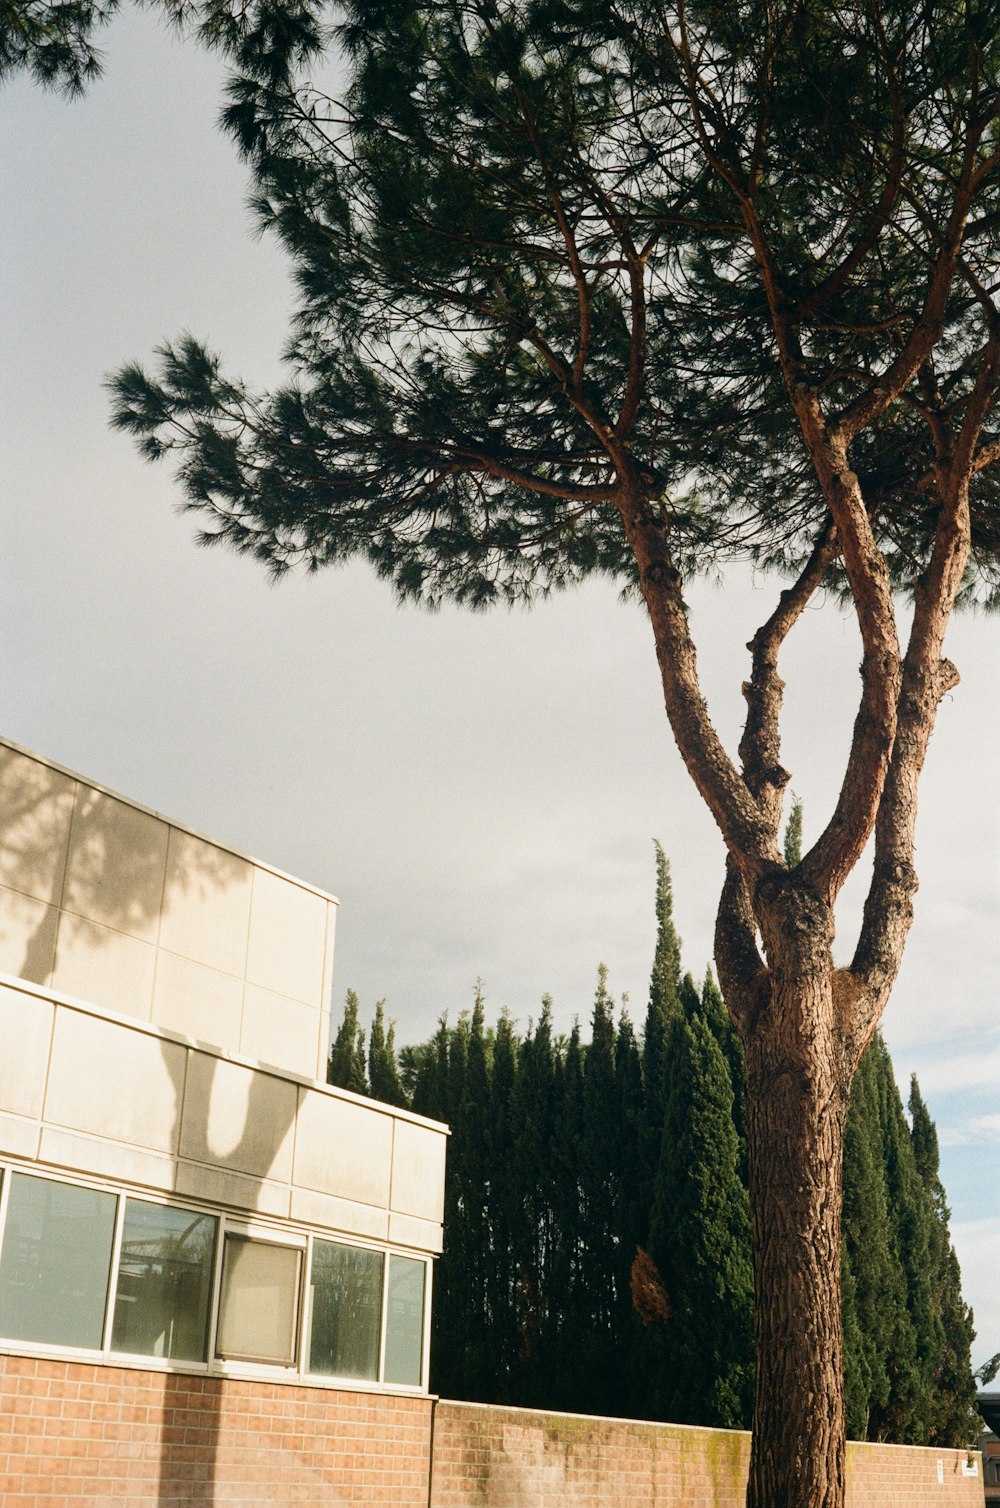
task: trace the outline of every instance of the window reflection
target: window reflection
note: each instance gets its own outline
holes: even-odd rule
[[[112,1348],[120,1352],[202,1362],[207,1353],[207,1334],[217,1221],[212,1217],[177,1208],[128,1199],[126,1205],[113,1324]]]

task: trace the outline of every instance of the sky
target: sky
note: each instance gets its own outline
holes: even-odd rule
[[[397,607],[390,590],[359,565],[271,585],[259,565],[192,543],[197,521],[181,513],[169,468],[148,466],[109,425],[105,375],[187,329],[224,353],[228,367],[262,388],[278,379],[294,291],[279,246],[254,236],[245,170],[216,126],[222,74],[214,61],[165,31],[152,14],[126,11],[104,35],[105,72],[83,99],[68,101],[18,78],[0,93],[0,542],[0,734],[229,845],[307,880],[340,898],[334,1012],[349,986],[359,991],[364,1019],[383,997],[400,1042],[424,1040],[441,1014],[469,1009],[480,978],[490,1013],[507,1007],[523,1028],[550,992],[558,1030],[588,1017],[599,963],[641,1024],[654,942],[654,838],[670,858],[685,967],[700,977],[708,966],[724,850],[669,738],[648,624],[604,581],[524,610],[484,615]],[[916,921],[884,1028],[904,1095],[914,1071],[937,1124],[966,1296],[977,1314],[976,1363],[1000,1349],[1000,1218],[992,1213],[1000,1138],[1000,796],[996,679],[1000,618],[958,620],[947,643],[963,682],[944,702],[922,786]],[[857,630],[829,601],[808,611],[781,661],[788,708],[783,760],[805,805],[805,842],[825,824],[838,784],[859,689]],[[736,570],[688,590],[704,690],[729,749],[739,741],[747,641],[774,601],[777,584]],[[862,873],[846,887],[838,915],[838,954],[849,960],[863,892]]]

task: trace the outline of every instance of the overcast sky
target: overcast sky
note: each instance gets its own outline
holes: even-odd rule
[[[428,1036],[439,1014],[468,1008],[479,976],[492,1011],[506,1005],[523,1025],[550,991],[559,1029],[588,1014],[599,962],[641,1023],[653,943],[653,838],[670,856],[686,968],[700,976],[708,964],[723,848],[669,740],[648,625],[604,582],[513,615],[405,610],[360,566],[272,585],[252,562],[196,548],[168,469],[142,464],[126,439],[108,431],[104,374],[187,329],[209,341],[235,370],[262,387],[277,377],[293,291],[278,247],[251,235],[244,171],[217,128],[219,69],[163,32],[153,16],[127,12],[106,35],[106,76],[74,103],[17,80],[0,95],[0,203],[0,605],[0,733],[185,823],[328,890],[340,898],[334,1013],[349,985],[359,990],[365,1015],[384,996],[402,1042]],[[1000,1349],[1000,1221],[991,1213],[1000,1136],[1000,1018],[997,1013],[1000,820],[996,682],[1000,621],[981,617],[956,623],[948,647],[964,678],[943,706],[922,790],[917,920],[884,1030],[903,1086],[915,1070],[939,1127],[956,1244],[979,1328],[978,1360]],[[831,603],[807,613],[782,662],[789,708],[784,761],[806,808],[806,841],[827,819],[857,699],[858,635]],[[705,691],[730,749],[739,737],[747,638],[772,605],[776,584],[736,573],[689,591]],[[851,953],[862,887],[846,890],[839,922],[843,958]]]

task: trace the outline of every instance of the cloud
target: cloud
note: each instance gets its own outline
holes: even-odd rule
[[[969,1050],[950,1055],[928,1056],[916,1069],[924,1096],[942,1094],[955,1091],[994,1090],[1000,1081],[1000,1044],[987,1049]]]

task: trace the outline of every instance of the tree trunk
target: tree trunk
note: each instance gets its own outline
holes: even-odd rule
[[[842,1376],[841,1281],[842,1144],[850,1082],[833,1007],[832,971],[828,966],[803,979],[772,974],[770,998],[745,1036],[747,1123],[755,1294],[756,1384],[748,1508],[845,1508],[845,1431]]]

